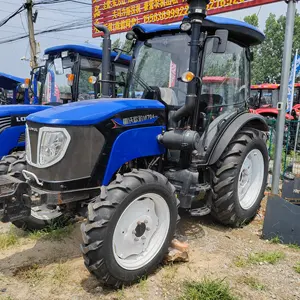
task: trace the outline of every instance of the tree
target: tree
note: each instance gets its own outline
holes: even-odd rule
[[[283,54],[286,20],[286,16],[281,16],[277,18],[275,14],[270,14],[266,22],[264,31],[266,38],[262,44],[254,48],[253,50],[255,58],[252,67],[252,83],[269,82],[275,82],[280,83],[281,77],[281,71]],[[295,19],[293,46],[293,53],[295,53],[296,49],[300,49],[300,16],[297,12]],[[257,26],[258,24],[258,19],[256,15],[246,16],[244,20],[252,25]]]

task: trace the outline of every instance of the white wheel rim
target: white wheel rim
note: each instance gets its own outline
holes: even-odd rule
[[[255,203],[261,191],[262,186],[263,182],[264,172],[264,161],[263,156],[260,150],[255,149],[249,152],[244,161],[241,168],[238,179],[238,197],[240,205],[242,209],[247,210],[251,208]]]
[[[168,233],[170,225],[170,213],[168,205],[162,196],[154,193],[149,193],[141,196],[136,199],[128,205],[117,222],[113,235],[112,245],[114,257],[119,265],[126,270],[135,270],[143,267],[149,263],[155,257],[162,247],[164,243]]]
[[[31,208],[31,216],[39,220],[46,221],[50,221],[61,216],[62,214],[59,210],[55,209],[48,209],[46,205],[42,205],[40,206],[36,206]]]

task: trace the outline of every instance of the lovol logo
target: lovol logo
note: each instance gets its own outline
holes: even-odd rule
[[[11,122],[12,126],[18,126],[25,125],[26,123],[26,116],[12,116],[11,118]]]

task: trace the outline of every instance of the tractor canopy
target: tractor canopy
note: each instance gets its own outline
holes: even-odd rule
[[[190,35],[185,32],[181,32],[180,27],[181,22],[169,25],[145,24],[134,25],[133,29],[138,39],[133,56],[134,62],[131,67],[129,76],[129,80],[125,90],[125,97],[130,99],[125,100],[117,99],[101,99],[101,101],[85,101],[82,103],[70,103],[68,106],[52,108],[46,112],[38,113],[28,118],[29,121],[48,124],[81,125],[86,125],[95,124],[121,111],[139,110],[143,107],[145,110],[150,104],[153,109],[162,108],[165,106],[156,100],[146,101],[142,99],[152,99],[147,96],[149,90],[149,86],[158,86],[165,95],[161,102],[167,105],[171,105],[179,107],[185,103],[186,93],[186,84],[182,82],[177,82],[177,77],[188,69]],[[228,94],[226,99],[222,101],[230,106],[229,94],[236,93],[241,87],[246,86],[244,95],[250,93],[248,86],[250,70],[249,65],[245,62],[246,58],[246,48],[261,43],[265,38],[263,33],[254,27],[244,22],[221,17],[208,17],[204,20],[201,31],[213,35],[217,29],[225,29],[229,31],[229,41],[234,41],[229,45],[228,56],[232,58],[232,74],[225,76],[227,74],[215,74],[211,72],[212,68],[208,64],[204,76],[221,76],[226,84],[230,83],[234,85],[234,91]],[[172,104],[169,88],[175,88],[178,93],[176,101]],[[211,59],[207,61],[212,63],[216,62],[214,56],[210,54],[213,41],[206,51]],[[142,97],[138,101],[130,98],[137,98],[138,93],[142,93]],[[154,68],[153,60],[159,64],[159,68]],[[145,41],[152,41],[150,47]],[[242,96],[242,101],[245,101],[246,96]],[[220,58],[223,63],[224,59],[221,54]],[[172,68],[174,64],[175,70],[172,74]],[[226,70],[230,67],[227,66],[222,69]],[[228,77],[234,78],[231,81]],[[153,49],[153,53],[149,52]]]

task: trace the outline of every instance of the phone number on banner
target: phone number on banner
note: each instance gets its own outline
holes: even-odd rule
[[[246,0],[216,0],[207,5],[207,9],[210,10],[226,7],[227,6],[240,4],[246,2]]]
[[[144,15],[143,18],[143,22],[146,23],[153,23],[175,18],[180,17],[187,15],[188,11],[188,5],[180,7],[179,7],[172,9],[165,10],[160,12],[149,14]]]

